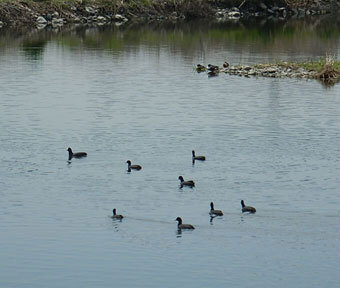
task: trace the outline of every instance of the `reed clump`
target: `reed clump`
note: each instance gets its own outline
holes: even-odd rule
[[[328,55],[325,59],[325,62],[323,67],[320,71],[316,73],[316,78],[326,83],[330,84],[334,84],[340,81],[340,65],[339,61],[336,62],[332,57]]]

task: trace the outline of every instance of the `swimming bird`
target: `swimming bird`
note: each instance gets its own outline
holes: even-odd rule
[[[195,185],[194,181],[192,180],[184,181],[184,178],[181,176],[179,176],[178,179],[179,179],[181,183],[179,184],[181,184],[181,188],[184,186],[194,187]]]
[[[197,156],[196,157],[195,152],[196,151],[192,150],[192,159],[195,160],[205,161],[206,159],[206,157],[204,156]]]
[[[244,212],[255,213],[256,211],[256,209],[255,208],[250,206],[246,206],[243,200],[241,200],[242,209],[242,213]]]
[[[212,72],[214,71],[217,72],[219,71],[219,67],[211,64],[208,64],[208,70]]]
[[[193,225],[189,224],[182,224],[182,220],[181,217],[178,217],[174,220],[177,221],[178,221],[178,229],[190,229],[192,230],[196,228]]]
[[[214,204],[212,201],[210,204],[211,209],[209,214],[212,216],[223,216],[223,212],[220,210],[215,210],[214,208]]]
[[[229,67],[229,63],[228,62],[224,62],[223,65],[224,68],[228,68]]]
[[[119,219],[120,220],[124,218],[122,215],[117,215],[116,212],[116,208],[113,209],[113,214],[112,218],[115,219]]]
[[[198,64],[197,63],[196,70],[198,73],[206,71],[206,67],[204,65]]]
[[[85,152],[79,152],[73,153],[72,149],[70,147],[66,150],[69,152],[69,159],[67,160],[71,160],[73,158],[79,158],[86,157],[87,155],[87,153]]]
[[[142,166],[138,165],[131,165],[131,161],[129,160],[128,159],[126,163],[128,164],[128,171],[130,171],[132,169],[137,170],[141,170],[142,168]]]

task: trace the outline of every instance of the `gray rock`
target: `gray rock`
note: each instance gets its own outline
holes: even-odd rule
[[[114,20],[117,22],[126,22],[129,20],[127,18],[119,14],[115,14],[114,16]]]
[[[52,20],[52,16],[49,12],[48,14],[46,14],[45,18],[48,22]]]
[[[259,6],[261,9],[265,10],[269,9],[268,8],[265,4],[261,2]]]
[[[55,18],[59,18],[60,15],[59,14],[56,10],[53,14],[54,19]]]
[[[1,20],[0,23],[0,28],[4,26],[4,24]]]
[[[84,8],[86,9],[85,10],[88,14],[92,15],[96,13],[96,12],[92,7],[88,6]]]
[[[225,15],[225,13],[221,11],[217,11],[219,12],[216,12],[216,17],[219,18],[223,18]]]
[[[270,9],[267,9],[267,12],[270,14],[274,14],[274,11]]]
[[[287,14],[287,10],[285,9],[281,11],[282,17],[285,18],[286,18]]]
[[[231,18],[240,18],[240,12],[234,11],[232,11],[228,13],[228,17]]]
[[[175,11],[173,12],[172,12],[170,17],[173,18],[178,18],[178,15],[176,11]]]
[[[47,21],[44,17],[40,16],[39,16],[36,21],[38,24],[46,24],[47,22]]]
[[[268,67],[266,71],[269,73],[273,73],[277,72],[277,69],[274,67],[269,67],[269,69]]]
[[[232,6],[231,11],[235,12],[239,12],[239,9],[237,7],[233,7]]]

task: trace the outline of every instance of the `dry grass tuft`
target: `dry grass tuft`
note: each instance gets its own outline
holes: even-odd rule
[[[316,74],[316,78],[328,84],[334,84],[340,81],[340,70],[335,68],[335,63],[334,59],[330,55],[326,55],[325,62],[324,66],[322,70]]]

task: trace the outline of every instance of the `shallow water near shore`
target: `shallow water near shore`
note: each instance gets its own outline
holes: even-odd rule
[[[226,60],[233,64],[255,64],[277,60],[302,61],[323,56],[327,53],[340,58],[340,31],[333,27],[297,21],[292,23],[269,25],[263,23],[227,24],[209,24],[203,23],[97,28],[76,28],[60,32],[46,31],[31,34],[9,31],[0,34],[0,186],[0,287],[203,287],[220,285],[234,287],[336,287],[339,282],[340,192],[340,84],[327,88],[313,80],[252,78],[225,75],[209,78],[205,73],[197,74],[193,68],[197,63],[221,65]],[[175,219],[178,215],[197,228],[193,231],[177,231]],[[67,147],[88,153],[88,158],[67,160]],[[196,188],[179,188],[178,175],[196,182]],[[210,201],[224,212],[224,217],[209,218]],[[241,199],[258,210],[254,215],[241,213]],[[205,162],[191,163],[191,149],[208,157]],[[143,166],[143,170],[127,173],[127,159]],[[126,217],[121,222],[110,217],[113,208]]]

